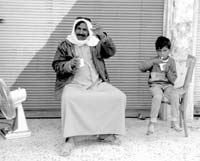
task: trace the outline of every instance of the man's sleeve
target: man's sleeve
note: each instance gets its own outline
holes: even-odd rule
[[[112,56],[116,53],[116,48],[114,43],[111,37],[109,37],[105,32],[104,35],[98,36],[98,37],[100,40],[100,52],[101,50],[100,54],[102,58],[108,58]]]
[[[55,72],[59,74],[71,73],[72,72],[71,65],[71,57],[67,56],[65,55],[67,55],[66,50],[65,51],[62,43],[58,46],[58,47],[56,51],[56,53],[54,57],[54,59],[52,63],[52,66]]]

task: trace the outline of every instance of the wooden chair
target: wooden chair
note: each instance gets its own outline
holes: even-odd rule
[[[183,124],[185,136],[188,137],[188,133],[186,119],[186,113],[188,102],[188,91],[190,83],[192,79],[194,69],[196,62],[196,58],[194,56],[190,55],[189,54],[187,58],[186,65],[187,69],[184,82],[183,87],[177,88],[177,90],[180,96],[180,102],[179,111],[180,125],[182,128],[182,124]],[[162,104],[165,104],[170,105],[170,104],[169,100],[165,97],[163,97]],[[167,106],[163,106],[164,108]]]

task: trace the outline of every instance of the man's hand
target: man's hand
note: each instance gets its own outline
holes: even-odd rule
[[[77,70],[80,64],[79,57],[76,57],[72,58],[71,62],[71,66],[72,70]]]
[[[100,36],[104,35],[102,28],[99,24],[95,23],[92,24],[93,28],[91,30],[93,31],[94,35],[96,35]]]

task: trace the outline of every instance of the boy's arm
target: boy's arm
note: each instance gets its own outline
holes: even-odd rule
[[[177,78],[177,73],[175,61],[173,58],[167,72],[166,71],[166,75],[169,81],[173,84],[174,84],[174,83]]]
[[[149,59],[149,60],[144,61],[139,65],[139,69],[141,72],[145,72],[148,71],[152,68],[154,63],[153,59]]]

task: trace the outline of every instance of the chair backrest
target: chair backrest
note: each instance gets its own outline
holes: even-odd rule
[[[190,55],[188,55],[186,65],[187,66],[187,70],[184,82],[183,88],[185,92],[182,96],[181,103],[182,107],[181,105],[181,110],[184,110],[185,112],[183,113],[185,113],[188,105],[188,91],[190,83],[192,79],[194,69],[196,62],[196,58],[194,56]]]
[[[196,62],[196,58],[194,56],[190,55],[188,55],[186,63],[186,67],[187,67],[186,73],[183,86],[181,87],[184,89],[177,89],[178,93],[179,92],[181,100],[180,98],[181,107],[180,110],[183,111],[183,110],[186,111],[188,102],[188,93],[189,85],[192,79],[194,69]],[[166,104],[170,104],[170,101],[166,98],[168,97],[163,97],[162,102],[162,103]],[[163,115],[162,117],[164,117]]]
[[[188,55],[186,64],[187,70],[183,86],[183,88],[186,92],[187,91],[189,87],[189,85],[192,79],[194,69],[196,62],[196,58],[194,56],[190,55]]]

